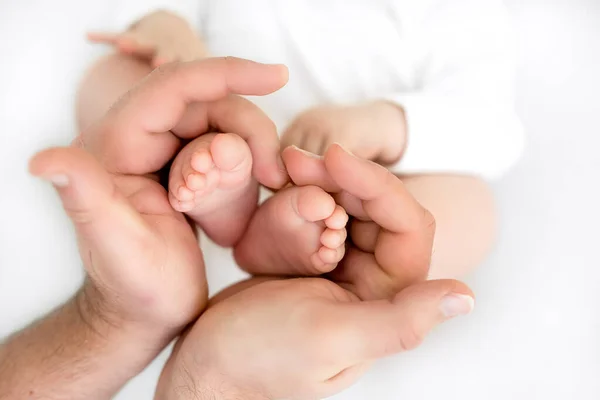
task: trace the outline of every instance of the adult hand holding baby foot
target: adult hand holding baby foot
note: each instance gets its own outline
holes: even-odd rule
[[[415,348],[435,326],[453,317],[469,313],[473,306],[473,294],[463,283],[451,280],[426,281],[435,227],[433,218],[386,169],[373,163],[356,158],[334,145],[326,154],[325,161],[293,149],[286,149],[284,157],[292,178],[300,184],[309,182],[333,191],[350,214],[362,220],[351,226],[350,234],[355,243],[330,278],[301,278],[282,280],[270,277],[254,278],[229,288],[212,299],[208,310],[179,341],[163,373],[157,392],[157,400],[202,398],[267,400],[274,399],[318,399],[336,394],[356,381],[376,359]],[[271,264],[262,271],[257,266],[254,272],[287,273],[285,264],[278,272]]]
[[[234,255],[239,266],[250,274],[312,276],[331,272],[344,257],[347,215],[343,207],[337,206],[333,198],[323,190],[322,182],[312,182],[304,180],[302,184],[282,190],[262,204],[251,220],[247,232],[235,246]],[[322,107],[307,111],[298,117],[282,136],[282,144],[295,144],[305,149],[320,154],[336,141],[348,146],[361,157],[385,163],[392,162],[400,157],[405,143],[405,123],[402,109],[391,103],[381,101],[350,107]],[[348,266],[354,264],[357,259],[354,252],[346,258]],[[298,177],[301,181],[305,172],[291,163]],[[336,269],[336,275],[347,268]],[[356,190],[363,190],[360,185],[355,185]],[[378,219],[384,221],[385,217],[379,215]]]
[[[353,218],[348,228],[350,241],[345,257],[331,275],[332,279],[345,283],[362,299],[373,299],[388,298],[409,284],[426,278],[430,266],[435,228],[435,220],[432,214],[418,203],[399,179],[385,168],[372,162],[356,157],[335,143],[327,151],[323,158],[292,147],[286,148],[282,154],[292,181],[299,186],[316,185],[333,194],[337,201]]]
[[[267,94],[285,83],[285,71],[279,66],[267,66],[236,59],[216,59],[165,68],[151,76],[117,103],[100,123],[82,135],[79,141],[94,157],[77,148],[49,150],[36,155],[31,164],[32,172],[53,182],[76,227],[89,278],[74,307],[65,307],[0,348],[0,361],[9,360],[8,387],[9,399],[51,393],[67,398],[107,398],[139,371],[202,309],[207,297],[201,257],[194,234],[183,215],[171,208],[166,190],[158,184],[157,172],[179,151],[182,138],[192,139],[211,128],[238,133],[246,139],[255,161],[252,168],[258,181],[275,188],[285,185],[287,176],[278,166],[278,145],[273,124],[254,106],[228,93]],[[242,398],[247,399],[316,398],[335,393],[351,384],[375,358],[415,347],[433,326],[455,316],[470,312],[473,298],[468,288],[457,281],[422,281],[429,259],[416,257],[414,268],[418,273],[393,285],[360,285],[369,276],[356,273],[337,283],[321,278],[282,280],[258,277],[230,288],[213,300],[213,306],[179,342],[162,377],[157,398]],[[342,154],[339,158],[327,156],[325,162],[308,157],[288,161],[288,166],[308,165],[305,178],[340,194],[338,199],[357,217],[361,209],[351,207],[351,202],[359,198],[366,214],[385,227],[371,211],[371,207],[398,208],[400,220],[417,223],[387,228],[423,250],[433,232],[426,219],[413,218],[424,210],[410,207],[410,199],[374,165]],[[343,169],[355,171],[358,181],[344,181],[338,176]],[[210,147],[212,161],[220,165],[214,148]],[[373,184],[359,190],[365,179],[371,179]],[[381,252],[375,244],[374,259],[390,250]]]
[[[400,159],[406,145],[406,121],[402,108],[388,101],[380,100],[352,106],[321,106],[302,113],[291,123],[282,136],[282,147],[294,145],[302,149],[318,155],[323,155],[332,143],[339,143],[359,157],[379,162],[383,164],[391,164]]]

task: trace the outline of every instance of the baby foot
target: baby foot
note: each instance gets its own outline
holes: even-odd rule
[[[243,270],[252,274],[285,275],[318,275],[332,271],[344,256],[345,248],[347,215],[344,209],[337,205],[330,195],[317,186],[307,186],[303,187],[290,187],[279,191],[259,207],[252,218],[246,232],[234,250],[235,259]]]
[[[258,183],[251,177],[252,157],[247,143],[236,134],[206,134],[197,138],[184,147],[174,160],[170,171],[169,182],[169,201],[174,209],[184,213],[197,223],[214,242],[222,246],[229,247],[234,245],[242,235],[257,205],[258,197]]]

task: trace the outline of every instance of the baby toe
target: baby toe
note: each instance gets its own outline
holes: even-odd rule
[[[191,190],[183,185],[179,187],[175,193],[175,197],[180,201],[185,202],[189,201],[193,201],[195,196],[192,190]]]
[[[321,235],[320,240],[321,244],[326,247],[331,249],[335,249],[344,244],[347,237],[347,233],[345,229],[336,230],[330,229],[325,229]]]
[[[335,209],[331,215],[325,220],[325,224],[328,228],[340,230],[345,228],[349,218],[344,208],[339,205],[336,205]]]
[[[187,188],[182,187],[174,192],[169,190],[168,198],[169,196],[169,201],[174,210],[180,212],[186,212],[192,209],[195,205],[194,200],[184,200],[179,197],[183,194],[183,197],[189,197],[189,193],[192,193]]]
[[[203,190],[206,186],[207,182],[207,179],[205,175],[197,173],[190,173],[186,178],[186,186],[191,190],[195,191],[199,191]]]
[[[312,266],[317,274],[325,274],[331,272],[336,267],[337,263],[327,263],[323,261],[319,253],[319,252],[312,254],[310,261],[311,261]]]
[[[336,265],[340,261],[341,261],[344,255],[345,251],[345,246],[339,246],[338,248],[334,249],[329,248],[325,247],[321,247],[318,252],[318,255],[321,261],[326,265]]]
[[[193,169],[197,172],[205,174],[209,172],[214,166],[213,159],[208,149],[200,149],[192,154],[190,164]]]
[[[252,155],[248,145],[240,136],[233,134],[217,134],[211,144],[211,152],[215,165],[220,169],[230,172],[241,170],[251,170],[252,162]]]
[[[334,213],[336,206],[333,198],[321,188],[314,186],[307,186],[305,187],[299,188],[297,195],[292,199],[292,203],[300,217],[309,222],[315,222],[323,220],[329,217]]]

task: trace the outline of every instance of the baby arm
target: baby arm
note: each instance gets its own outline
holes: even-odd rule
[[[85,128],[102,116],[115,101],[159,65],[167,62],[178,61],[187,61],[208,56],[202,41],[184,19],[169,11],[157,11],[148,14],[140,19],[124,32],[115,34],[97,33],[89,33],[89,39],[94,42],[111,44],[118,52],[102,58],[93,64],[86,74],[80,86],[77,101],[77,117],[80,128]]]
[[[119,52],[149,60],[151,66],[156,67],[165,63],[177,61],[189,61],[207,56],[207,51],[203,42],[186,20],[171,12],[159,10],[146,15],[136,22],[123,32],[115,33],[104,33],[94,32],[87,34],[90,41],[97,43],[104,43],[114,46]]]

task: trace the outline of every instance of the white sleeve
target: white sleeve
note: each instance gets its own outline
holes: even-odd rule
[[[456,173],[473,174],[492,179],[501,176],[517,161],[524,147],[524,134],[522,126],[514,110],[514,92],[515,48],[507,11],[499,0],[448,0],[438,2],[429,11],[419,29],[418,40],[426,49],[419,89],[411,93],[391,94],[387,99],[401,106],[405,112],[408,130],[407,148],[401,161],[391,169],[395,172],[406,173]]]
[[[113,20],[112,29],[116,31],[121,31],[125,30],[144,16],[155,11],[162,10],[174,13],[186,20],[193,28],[198,28],[200,17],[200,8],[199,6],[200,0],[126,0],[117,3]]]

